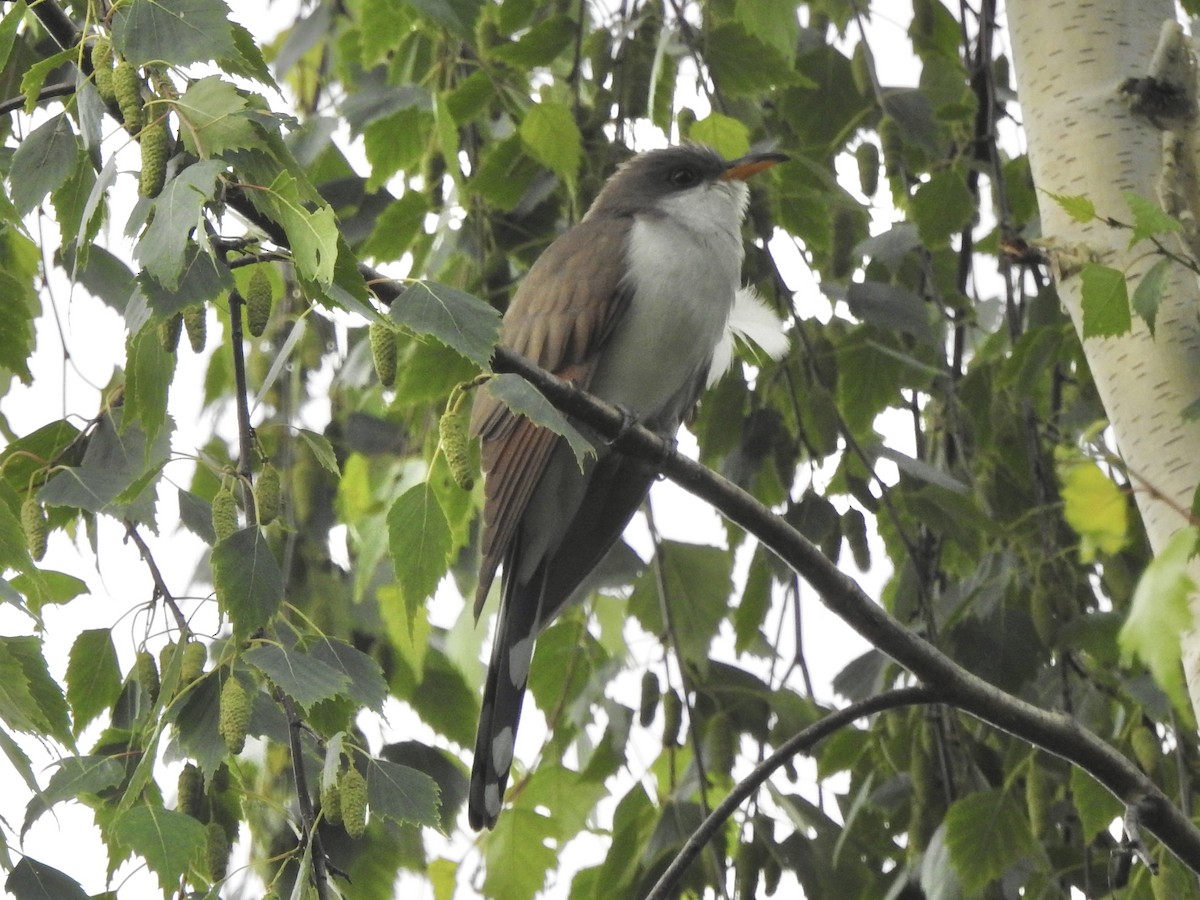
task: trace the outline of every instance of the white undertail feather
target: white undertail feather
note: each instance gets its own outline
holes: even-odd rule
[[[755,347],[772,360],[778,360],[787,352],[790,341],[784,330],[784,324],[758,295],[754,288],[747,286],[738,290],[724,331],[715,349],[707,380],[707,386],[713,386],[733,364],[735,340],[740,339]]]

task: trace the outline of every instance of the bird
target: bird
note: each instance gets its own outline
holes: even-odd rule
[[[730,161],[702,144],[683,144],[646,152],[629,159],[608,179],[581,221],[550,243],[523,278],[501,322],[499,344],[622,410],[625,415],[671,441],[705,387],[732,358],[731,330],[750,335],[766,351],[780,356],[781,324],[751,291],[739,289],[744,252],[741,229],[749,194],[745,179],[788,159],[778,152],[754,152]],[[498,571],[502,568],[501,600],[479,719],[468,799],[468,821],[475,831],[496,826],[502,806],[536,636],[585,589],[585,581],[624,532],[658,474],[653,465],[602,446],[580,466],[564,438],[514,413],[483,387],[474,398],[470,431],[480,438],[484,488],[482,555],[474,609],[477,621]]]

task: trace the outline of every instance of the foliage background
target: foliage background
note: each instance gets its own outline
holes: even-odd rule
[[[637,148],[687,137],[732,156],[767,141],[794,157],[753,187],[746,276],[787,320],[793,350],[777,365],[749,357],[706,398],[693,425],[700,460],[749,490],[846,568],[890,572],[879,599],[898,620],[995,685],[1046,708],[1063,709],[1132,759],[1171,796],[1188,796],[1197,761],[1191,712],[1142,670],[1122,661],[1117,636],[1148,555],[1077,339],[1036,251],[1037,211],[996,9],[919,0],[903,11],[830,0],[793,7],[769,0],[601,5],[526,0],[309,3],[270,40],[220,1],[7,4],[0,25],[0,95],[17,98],[4,122],[0,354],[5,382],[0,520],[4,597],[16,623],[0,642],[0,745],[34,797],[26,810],[4,807],[7,887],[17,898],[85,896],[132,857],[163,889],[245,897],[314,877],[326,896],[391,897],[398,871],[439,896],[643,896],[705,813],[772,748],[828,711],[913,681],[875,649],[848,661],[833,683],[838,700],[813,690],[811,600],[796,577],[734,525],[703,546],[666,538],[652,515],[639,549],[614,560],[608,589],[541,637],[530,690],[551,728],[529,751],[497,830],[474,840],[459,821],[478,700],[482,639],[460,598],[474,587],[476,495],[453,484],[437,425],[453,388],[486,368],[499,310],[538,252],[582,212],[613,167]],[[1122,807],[1083,771],[947,707],[917,705],[877,714],[818,745],[813,769],[784,768],[727,826],[682,882],[687,891],[751,897],[775,887],[817,897],[1190,896],[1196,887],[1166,853],[1159,879],[1129,868],[1109,829]],[[171,135],[166,186],[135,202],[143,136],[100,97],[83,32],[139,66],[147,120],[160,119]],[[81,808],[108,850],[108,871],[78,872],[69,858],[21,856],[24,826]],[[107,356],[25,428],[9,411],[104,333]],[[348,764],[367,775],[372,818],[358,840],[319,812]],[[250,751],[231,755],[216,728],[222,687],[234,678],[253,696]],[[265,334],[247,339],[240,310],[254,270],[267,273],[275,300]],[[159,333],[178,311],[206,309],[206,349],[165,351]],[[899,88],[874,68],[880,34],[918,61],[918,85]],[[283,477],[283,514],[259,528],[253,490],[268,462]],[[397,380],[384,388],[372,367],[367,324],[395,332]],[[210,507],[222,484],[239,494],[243,529],[218,542]],[[34,497],[52,532],[45,562],[29,556],[20,517]],[[184,686],[181,656],[159,652],[187,635],[207,647],[204,675]],[[213,825],[241,847],[227,882],[205,856]],[[205,775],[200,807],[183,812],[175,779],[187,759]],[[322,849],[352,888],[296,842],[315,820]],[[43,643],[77,630],[65,666],[45,662]],[[106,596],[112,573],[137,565],[137,593]],[[61,763],[35,772],[25,736],[37,737]],[[578,872],[560,872],[569,845],[591,860]],[[136,655],[155,658],[157,692]],[[682,699],[683,733],[666,722]],[[108,309],[93,330],[92,298]],[[310,791],[295,789],[298,758]]]

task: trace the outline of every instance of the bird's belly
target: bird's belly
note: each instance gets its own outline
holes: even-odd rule
[[[740,245],[727,246],[727,242],[700,243],[686,236],[638,223],[631,234],[629,285],[634,289],[629,304],[603,351],[589,387],[592,392],[643,419],[679,420],[692,402],[695,386],[701,381],[726,325],[740,274]]]

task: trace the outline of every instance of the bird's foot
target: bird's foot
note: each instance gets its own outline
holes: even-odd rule
[[[616,434],[612,437],[604,440],[605,447],[612,447],[623,439],[630,430],[638,424],[637,418],[630,409],[616,403],[616,408],[622,416],[622,422]]]

